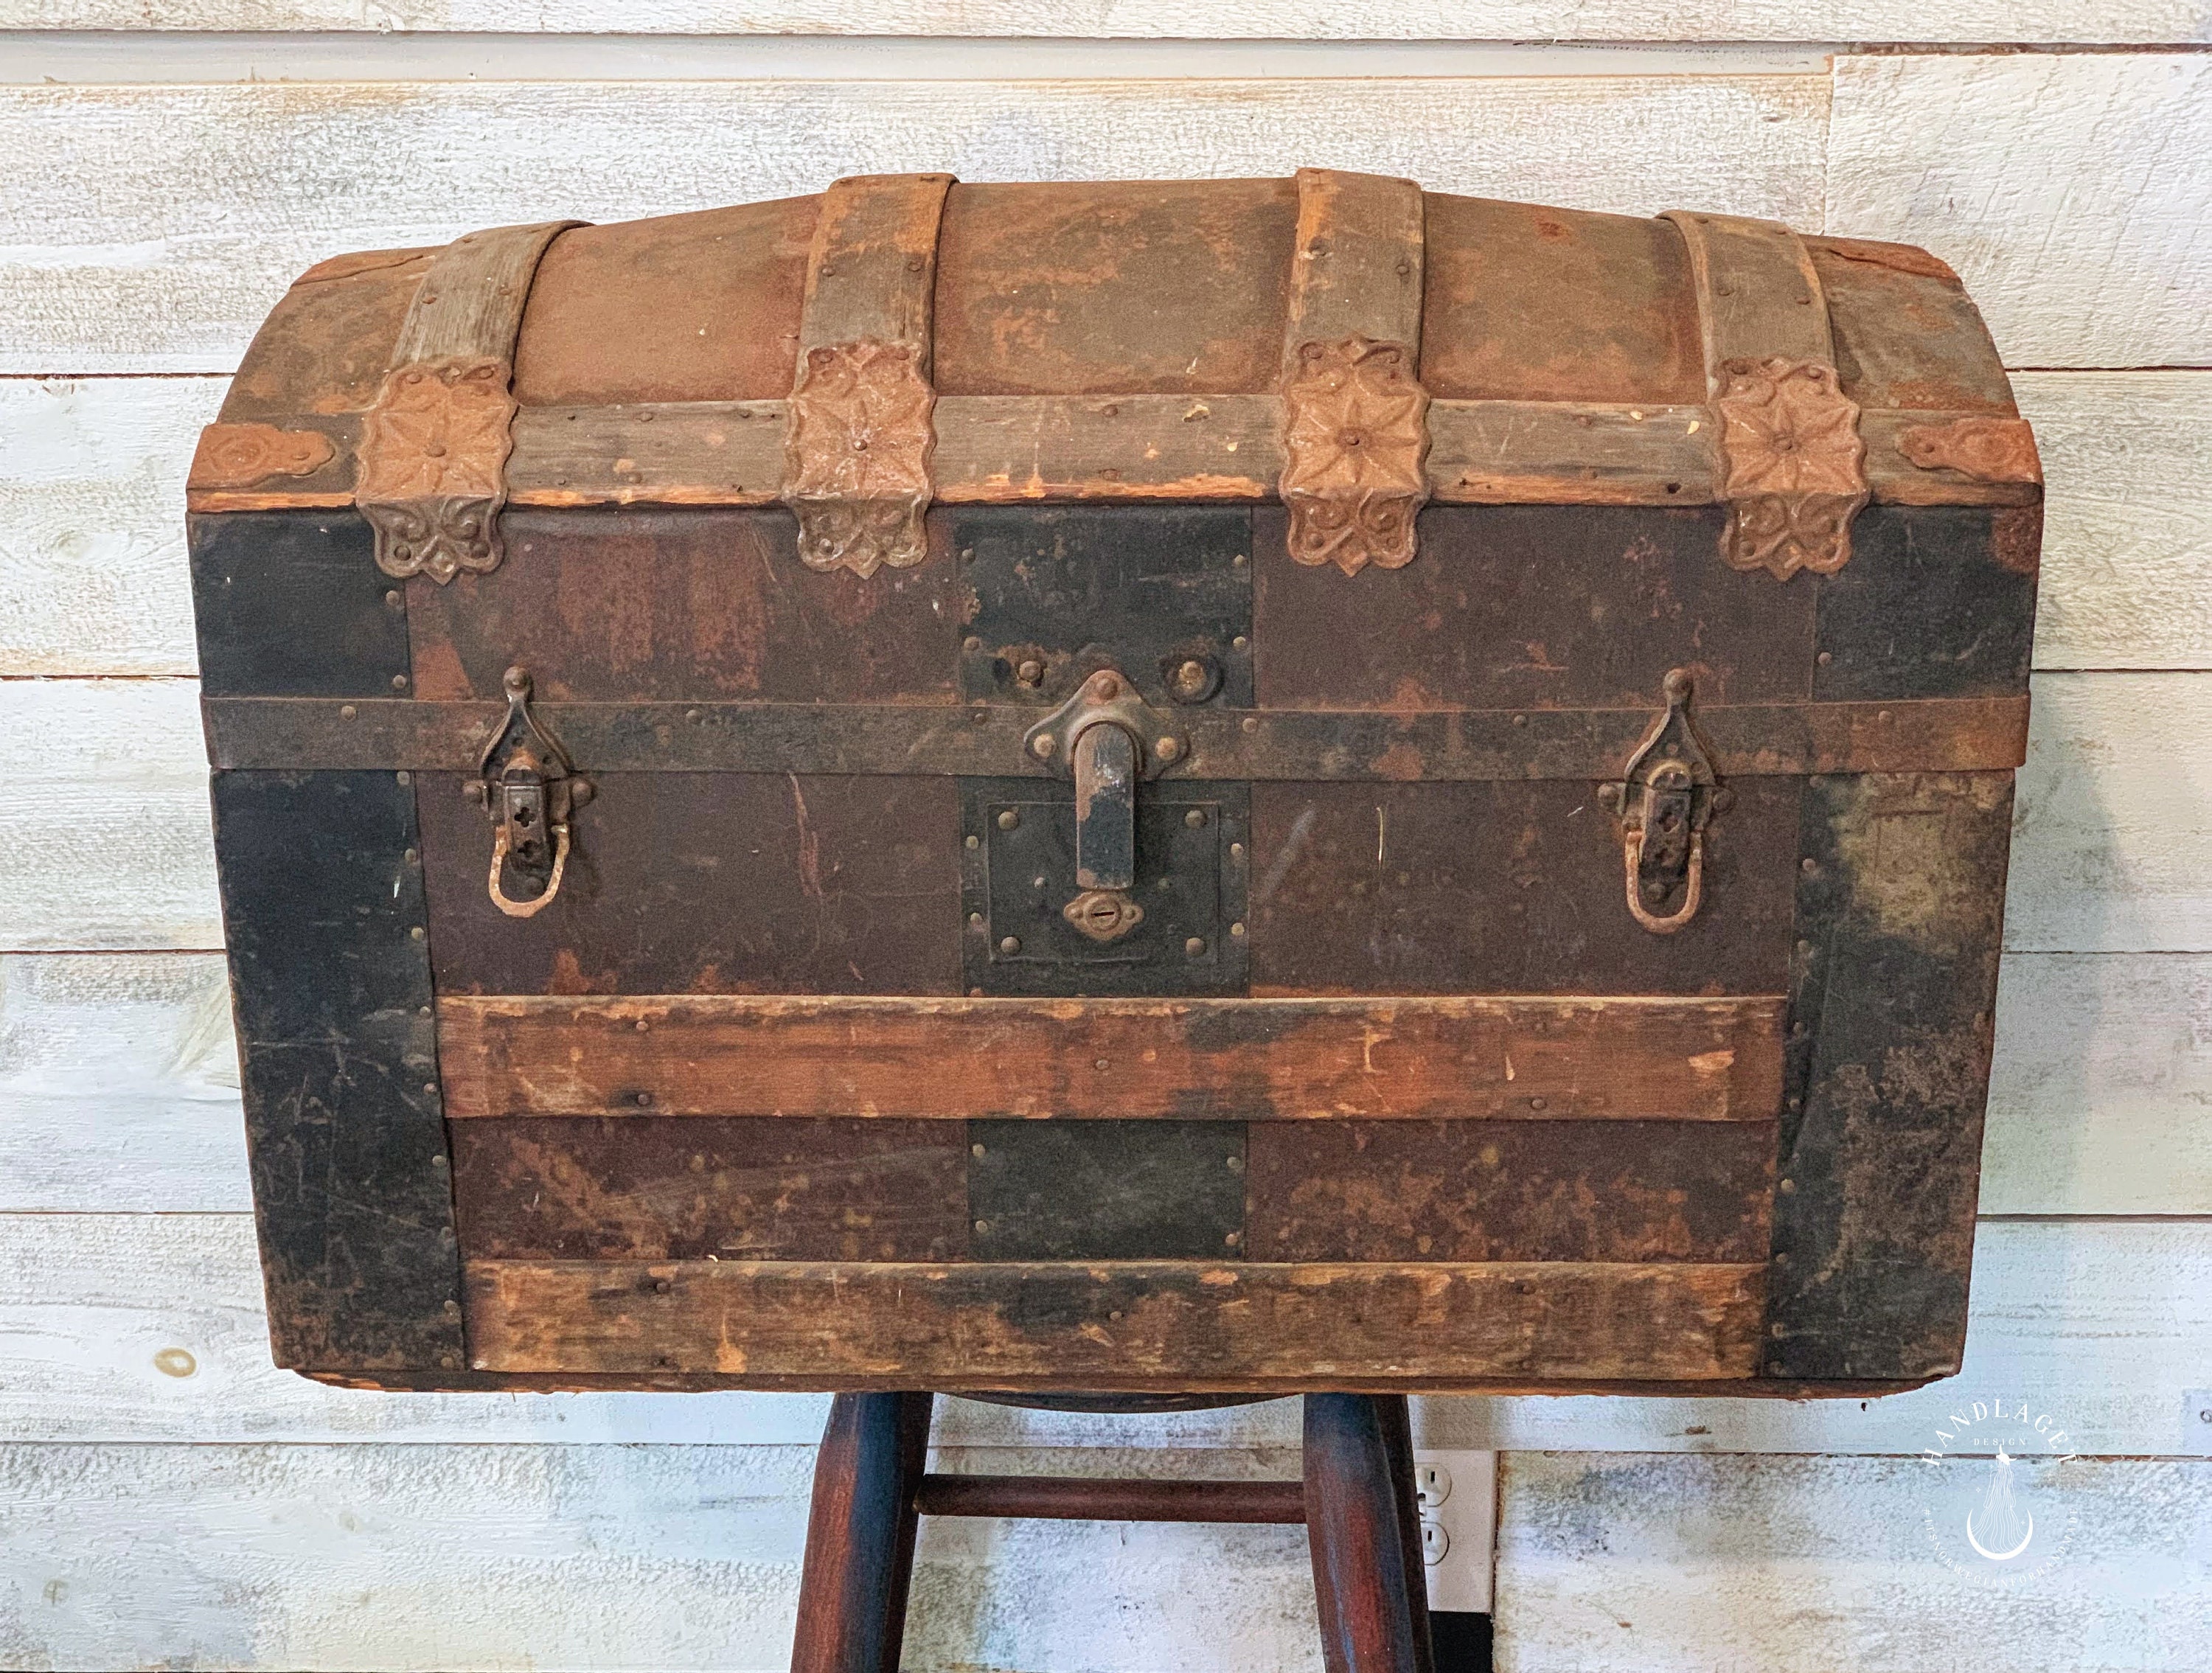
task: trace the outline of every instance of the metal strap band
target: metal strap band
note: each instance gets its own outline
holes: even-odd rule
[[[1721,555],[1738,569],[1764,568],[1782,580],[1802,569],[1829,575],[1850,559],[1850,520],[1869,498],[1858,409],[1840,390],[1825,296],[1808,252],[1796,233],[1778,222],[1671,210],[1664,216],[1685,237],[1698,301],[1703,343],[1719,455],[1721,497],[1731,508]]]
[[[514,345],[534,275],[544,251],[560,232],[580,222],[563,221],[493,229],[465,235],[435,256],[410,305],[380,393],[363,421],[354,502],[374,530],[375,561],[383,571],[399,579],[423,573],[442,586],[459,572],[489,573],[504,556],[497,520],[506,496],[505,471],[516,406],[510,392]]]
[[[1323,170],[1298,172],[1298,215],[1281,384],[1285,460],[1278,489],[1287,508],[1290,556],[1308,566],[1333,562],[1348,575],[1369,565],[1401,568],[1415,556],[1415,515],[1427,497],[1427,396],[1418,377],[1423,288],[1424,202],[1419,186],[1398,179]]]
[[[793,392],[787,409],[785,478],[781,497],[799,519],[801,560],[817,570],[846,569],[864,578],[882,567],[904,568],[921,563],[926,553],[924,517],[932,496],[932,315],[938,236],[950,174],[857,177],[837,181],[823,194],[811,250]]]

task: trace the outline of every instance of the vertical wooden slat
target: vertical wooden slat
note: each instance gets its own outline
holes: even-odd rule
[[[842,1394],[834,1402],[817,1460],[803,1568],[791,1673],[897,1673],[918,1521],[915,1498],[923,1474],[933,1400],[928,1393]]]

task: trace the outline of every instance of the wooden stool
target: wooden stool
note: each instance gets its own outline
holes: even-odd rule
[[[1407,1402],[1403,1397],[1329,1394],[1304,1396],[1303,1481],[1207,1481],[928,1475],[924,1467],[933,1396],[925,1392],[836,1396],[818,1454],[804,1567],[792,1673],[897,1673],[919,1514],[1079,1519],[1301,1524],[1307,1525],[1328,1673],[1433,1673]]]

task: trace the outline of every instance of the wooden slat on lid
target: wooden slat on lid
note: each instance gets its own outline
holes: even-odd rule
[[[552,239],[574,222],[562,221],[492,229],[465,235],[434,257],[402,325],[382,388],[363,422],[354,502],[374,530],[376,563],[398,579],[423,574],[442,585],[461,572],[489,573],[504,556],[497,520],[506,497],[505,472],[516,405],[510,392],[514,344],[536,267]]]
[[[938,234],[949,174],[854,177],[835,183],[823,195],[811,252],[795,384],[787,410],[786,474],[781,497],[800,520],[800,558],[814,569],[847,569],[865,578],[884,566],[910,568],[924,557],[923,518],[931,497],[932,409],[931,332]]]
[[[1812,259],[1799,235],[1778,223],[1733,216],[1668,211],[1686,242],[1698,293],[1709,392],[1717,420],[1721,496],[1731,508],[1721,555],[1737,569],[1764,568],[1783,581],[1802,569],[1830,575],[1850,560],[1850,520],[1870,498],[1856,406],[1839,388],[1826,300]]]
[[[1425,239],[1422,192],[1411,181],[1325,170],[1298,172],[1299,210],[1282,380],[1285,460],[1279,490],[1290,512],[1287,542],[1291,557],[1309,566],[1333,563],[1349,575],[1367,566],[1401,568],[1415,555],[1414,516],[1428,495],[1426,397],[1418,380]]]

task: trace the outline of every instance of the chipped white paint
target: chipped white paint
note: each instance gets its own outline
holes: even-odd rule
[[[2129,374],[2019,373],[2012,380],[2021,410],[2033,427],[2048,480],[2035,651],[2039,668],[2212,668],[2212,373],[2152,372]]]
[[[1829,82],[1820,75],[1711,77],[1498,77],[1393,82],[669,82],[650,92],[614,82],[0,88],[0,153],[10,157],[10,191],[0,196],[0,372],[228,371],[283,288],[309,265],[337,252],[441,242],[477,227],[566,216],[605,222],[816,191],[841,173],[946,168],[971,180],[1279,175],[1300,164],[1403,173],[1437,190],[1650,213],[1680,204],[1817,224]]]
[[[9,0],[0,14],[6,27],[64,29],[343,30],[539,31],[981,37],[1206,37],[1270,40],[1541,40],[1615,41],[2134,42],[2169,44],[2212,40],[2212,14],[2200,0],[2103,0],[2087,7],[2051,0],[1966,0],[1940,8],[1896,0],[1620,0],[1598,7],[1549,0],[1386,0],[1351,10],[1311,0],[872,0],[861,5],[814,0],[191,0],[151,13],[143,0]]]
[[[185,479],[198,430],[215,417],[225,383],[213,378],[68,381],[0,380],[0,675],[192,673],[197,669],[182,511]]]
[[[2066,1554],[2018,1586],[1965,1582],[1937,1558],[1924,1508],[1942,1490],[1966,1491],[1983,1461],[1928,1463],[1915,1458],[1642,1457],[1521,1453],[1502,1461],[1497,1667],[1504,1673],[1972,1673],[2202,1672],[2212,1633],[2212,1463],[2080,1460],[2038,1470],[2038,1491],[2051,1494],[2070,1525]]]
[[[1833,232],[1923,245],[1953,265],[1975,298],[2008,365],[2055,368],[2201,366],[2212,362],[2212,58],[2200,53],[1852,57],[1838,61],[1829,149],[1827,228]]]

